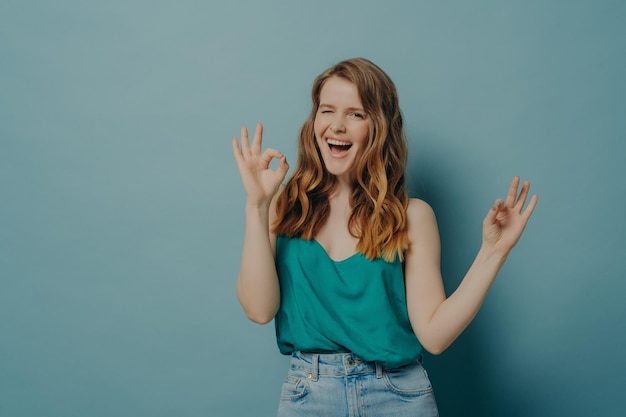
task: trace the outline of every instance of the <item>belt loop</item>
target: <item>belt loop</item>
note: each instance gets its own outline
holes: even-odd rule
[[[377,379],[378,379],[382,378],[383,374],[383,368],[381,363],[377,361],[378,362],[375,362],[376,371],[376,375]]]
[[[319,370],[319,354],[313,354],[312,357],[312,364],[311,379],[312,381],[316,381],[318,380]]]

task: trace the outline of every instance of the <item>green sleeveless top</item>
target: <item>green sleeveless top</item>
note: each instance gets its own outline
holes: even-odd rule
[[[399,259],[391,263],[378,259],[371,261],[359,252],[341,262],[332,260],[321,245],[315,240],[277,236],[276,266],[280,284],[281,304],[275,319],[277,341],[280,352],[286,354],[296,351],[315,353],[337,353],[352,352],[367,361],[378,361],[389,367],[398,367],[416,360],[421,353],[422,348],[410,325],[406,303],[403,266]]]

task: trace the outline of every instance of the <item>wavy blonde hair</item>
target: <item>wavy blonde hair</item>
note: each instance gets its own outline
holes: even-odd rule
[[[312,86],[312,107],[310,115],[301,128],[296,169],[277,200],[276,209],[277,216],[272,228],[275,233],[293,237],[298,236],[306,240],[313,239],[328,217],[330,211],[329,198],[335,187],[335,177],[326,170],[315,139],[314,122],[320,101],[320,91],[330,77],[339,77],[355,84],[369,122],[369,138],[362,157],[356,165],[356,181],[351,198],[351,213],[348,224],[349,231],[358,241],[357,250],[371,260],[379,257],[391,263],[397,257],[403,261],[408,242],[406,211],[408,204],[404,174],[407,156],[407,147],[396,88],[389,76],[375,64],[363,58],[355,58],[338,63],[318,76]]]

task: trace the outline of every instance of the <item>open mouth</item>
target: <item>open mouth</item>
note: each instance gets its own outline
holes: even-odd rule
[[[341,141],[332,139],[327,139],[327,142],[329,146],[331,153],[335,154],[336,155],[340,155],[345,153],[351,148],[352,144],[348,142]]]

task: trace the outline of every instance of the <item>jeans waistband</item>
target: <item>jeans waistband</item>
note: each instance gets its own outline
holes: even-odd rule
[[[356,355],[349,353],[323,354],[311,353],[306,353],[297,351],[292,353],[291,369],[300,371],[307,374],[307,378],[317,382],[319,375],[336,376],[345,376],[362,374],[375,373],[378,378],[382,378],[385,367],[379,362],[365,361]]]

